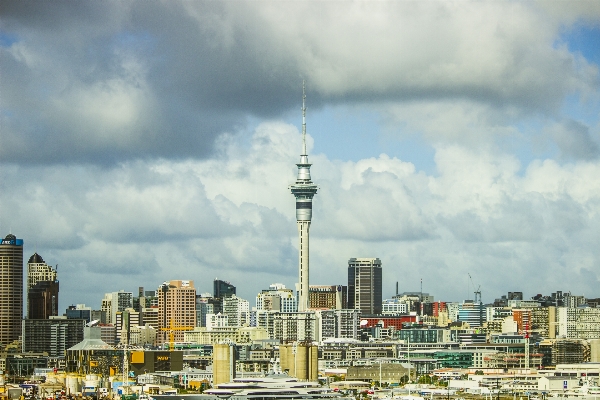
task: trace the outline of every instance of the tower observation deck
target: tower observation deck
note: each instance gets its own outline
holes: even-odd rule
[[[296,182],[289,187],[296,200],[296,216],[299,239],[299,270],[298,297],[298,311],[303,312],[308,309],[309,299],[309,232],[312,216],[312,200],[317,191],[318,187],[311,180],[310,169],[311,165],[308,161],[308,157],[306,147],[306,128],[305,85],[303,81],[303,92],[302,113],[303,117],[302,126],[302,153],[300,156],[300,161],[297,165],[298,171]]]

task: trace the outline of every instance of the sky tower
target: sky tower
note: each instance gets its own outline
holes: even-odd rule
[[[303,80],[302,127],[302,153],[300,156],[300,163],[296,164],[298,168],[298,173],[296,181],[290,188],[292,193],[296,199],[296,215],[299,238],[299,281],[297,289],[298,293],[298,311],[301,312],[308,310],[309,298],[309,232],[312,215],[312,200],[317,191],[318,187],[311,181],[310,170],[311,165],[308,161],[308,157],[306,147],[306,128],[305,85]]]

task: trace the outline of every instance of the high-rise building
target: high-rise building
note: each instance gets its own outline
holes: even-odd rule
[[[14,341],[18,340],[21,333],[23,309],[23,239],[17,239],[14,234],[8,234],[0,243],[0,349]]]
[[[130,334],[132,327],[139,327],[141,324],[141,313],[132,308],[129,308],[123,311],[118,311],[116,315],[115,325],[116,333],[116,342],[123,344],[131,344],[130,338]]]
[[[310,169],[311,165],[308,160],[306,145],[306,125],[305,88],[303,82],[303,101],[302,110],[303,114],[302,129],[302,153],[300,156],[300,163],[296,164],[298,168],[298,173],[296,181],[290,188],[292,193],[296,199],[296,217],[299,236],[299,279],[297,291],[298,293],[298,311],[303,312],[307,310],[309,306],[309,233],[312,216],[312,199],[317,192],[318,188],[311,180]]]
[[[229,326],[241,326],[248,325],[249,321],[249,303],[247,300],[239,298],[234,295],[223,299],[223,315],[226,315],[228,318],[228,322]]]
[[[84,338],[84,328],[87,322],[83,319],[71,319],[61,318],[59,319],[27,319],[23,321],[23,329],[22,348],[23,352],[47,352],[50,357],[64,357],[65,351],[71,347],[81,342]]]
[[[102,301],[101,310],[106,312],[107,323],[115,324],[116,317],[116,313],[120,311],[124,311],[125,309],[133,307],[133,292],[126,292],[123,290],[116,292],[106,293]]]
[[[348,308],[360,310],[362,314],[381,314],[382,310],[382,264],[380,258],[351,258],[348,262]]]
[[[236,287],[229,282],[217,279],[214,279],[214,288],[213,297],[223,299],[221,298],[230,297],[236,294]]]
[[[471,328],[477,328],[482,327],[484,322],[486,318],[486,312],[484,304],[480,301],[466,300],[458,306],[458,320],[463,322],[467,322]]]
[[[278,311],[283,312],[297,312],[297,300],[293,293],[292,289],[287,289],[282,283],[274,283],[269,286],[269,289],[263,290],[256,296],[256,310]]]
[[[27,271],[27,317],[30,319],[46,319],[51,316],[58,316],[58,305],[59,283],[57,280],[57,271],[46,263],[38,253],[34,253],[28,260]]]
[[[88,307],[83,304],[79,304],[75,305],[72,305],[67,308],[64,315],[69,319],[84,319],[88,323],[92,321],[92,312],[91,307]],[[102,321],[97,321],[100,322]]]
[[[309,285],[309,307],[315,309],[347,309],[347,286],[339,285]]]
[[[196,291],[192,280],[174,280],[164,283],[159,287],[158,292],[159,313],[157,342],[160,344],[170,341],[170,335],[173,335],[174,341],[182,341],[184,336],[183,330],[193,330],[196,325]]]
[[[206,327],[206,316],[209,314],[215,314],[214,309],[214,297],[209,293],[205,293],[196,296],[196,327]]]
[[[219,313],[223,311],[223,300],[236,294],[236,287],[229,282],[217,279],[215,279],[214,282],[213,300],[211,301],[213,305],[213,309],[214,313]]]

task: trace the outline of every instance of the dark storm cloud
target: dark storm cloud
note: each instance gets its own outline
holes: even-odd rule
[[[238,44],[232,49],[223,48],[196,20],[191,19],[179,3],[166,4],[155,2],[129,3],[56,3],[40,2],[39,9],[30,3],[10,2],[3,10],[3,26],[17,39],[1,49],[4,130],[1,156],[3,161],[36,163],[41,162],[59,163],[65,161],[110,163],[121,159],[160,156],[172,158],[201,157],[211,153],[214,139],[218,134],[243,124],[248,113],[273,115],[286,108],[293,97],[280,84],[292,85],[291,80],[272,70],[266,71],[260,66],[254,50]],[[293,86],[297,89],[299,79],[297,75]],[[212,11],[201,9],[199,13],[208,14]]]
[[[584,69],[566,50],[551,48],[555,26],[540,20],[528,6],[518,4],[504,8],[488,3],[453,8],[443,4],[382,3],[374,4],[356,2],[345,8],[336,3],[222,2],[168,2],[148,1],[108,2],[36,2],[2,1],[2,38],[0,50],[3,131],[0,157],[4,162],[23,163],[87,162],[105,164],[133,158],[203,158],[213,153],[215,137],[245,125],[248,116],[276,117],[297,104],[301,78],[306,78],[311,89],[311,107],[349,102],[399,102],[418,99],[466,99],[500,108],[518,107],[525,113],[538,109],[548,113],[560,104],[563,95],[585,84],[595,84],[596,71]],[[503,19],[515,20],[509,27],[502,23]]]

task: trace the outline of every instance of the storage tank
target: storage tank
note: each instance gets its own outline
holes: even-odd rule
[[[295,360],[296,372],[296,377],[300,380],[308,380],[308,347],[305,345],[298,345],[296,348]]]
[[[81,390],[80,378],[76,375],[67,375],[65,379],[66,394],[74,395],[80,392]]]
[[[215,344],[213,347],[213,386],[217,386],[222,383],[226,383],[232,381],[235,376],[235,348],[229,344]]]
[[[283,372],[287,372],[291,376],[295,376],[295,372],[293,369],[293,363],[292,354],[291,349],[292,351],[291,345],[285,344],[281,344],[279,347],[280,367]]]

